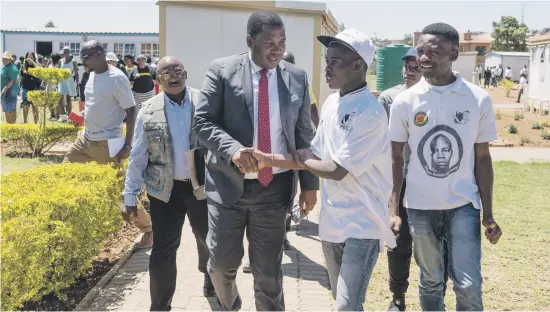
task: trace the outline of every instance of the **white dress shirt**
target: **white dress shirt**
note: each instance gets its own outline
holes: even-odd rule
[[[267,74],[268,82],[269,104],[270,129],[271,141],[271,149],[273,154],[281,154],[288,153],[287,141],[285,136],[280,112],[280,108],[278,88],[277,69],[269,69]],[[251,67],[254,107],[254,130],[253,147],[258,148],[258,102],[260,74],[262,68],[255,64],[249,52],[250,69]],[[257,173],[250,173],[245,175],[245,179],[257,179]],[[281,173],[289,169],[273,168],[273,174]]]

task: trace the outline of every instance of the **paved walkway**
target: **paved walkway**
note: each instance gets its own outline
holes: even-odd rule
[[[321,311],[334,310],[334,303],[330,294],[329,285],[320,243],[318,236],[318,217],[319,207],[316,207],[309,219],[294,227],[288,235],[289,239],[293,246],[292,250],[286,251],[283,260],[284,284],[286,308],[290,311],[302,310]],[[125,265],[103,289],[89,307],[83,307],[87,310],[103,311],[108,310],[148,310],[150,305],[149,288],[148,262],[150,251],[142,251],[134,254]],[[183,232],[182,243],[178,251],[178,272],[176,292],[172,305],[174,310],[220,310],[215,299],[202,297],[203,276],[197,269],[197,253],[194,237],[186,220]],[[550,161],[550,148],[490,148],[494,160],[510,160],[520,162],[528,162],[534,160]],[[253,294],[253,282],[252,275],[243,273],[240,269],[237,276],[237,282],[243,301],[242,310],[251,311],[255,310]]]
[[[318,234],[318,206],[312,215],[288,233],[288,237],[293,246],[292,250],[285,251],[283,261],[284,285],[286,309],[290,311],[302,310],[323,311],[334,310],[334,303],[330,293],[328,279]],[[103,289],[98,296],[86,310],[102,311],[106,310],[143,311],[148,310],[150,305],[149,288],[148,262],[150,251],[142,251],[134,254],[125,265]],[[178,271],[176,291],[172,304],[173,310],[217,310],[221,309],[214,298],[206,298],[202,296],[203,275],[197,270],[198,259],[196,245],[187,219],[183,231],[182,243],[178,251]],[[240,269],[237,276],[237,284],[243,300],[242,311],[255,311],[253,292],[253,279],[251,274],[244,274]]]

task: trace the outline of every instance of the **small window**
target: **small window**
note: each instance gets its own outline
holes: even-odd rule
[[[142,43],[141,46],[141,54],[143,54],[152,57],[159,57],[160,55],[159,44],[153,43]]]
[[[127,55],[129,54],[135,56],[135,44],[131,43],[114,43],[113,48],[113,52],[117,55]]]
[[[102,46],[105,51],[108,51],[108,43],[102,43]]]
[[[476,46],[475,50],[478,52],[478,55],[485,55],[486,49],[486,47],[482,46]]]
[[[80,43],[76,42],[60,42],[59,45],[59,51],[62,51],[63,48],[67,46],[70,48],[71,54],[72,55],[79,55],[80,51]]]

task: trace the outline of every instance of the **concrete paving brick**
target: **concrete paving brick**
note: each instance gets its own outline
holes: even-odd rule
[[[308,220],[299,225],[294,225],[288,235],[293,248],[284,252],[282,268],[283,272],[283,287],[285,294],[286,311],[329,311],[334,309],[334,303],[332,299],[317,227],[318,219],[318,207],[317,212],[310,214]],[[148,268],[150,249],[134,253],[125,265],[103,289],[98,296],[87,309],[94,311],[110,311],[114,310],[131,311],[146,311],[150,308],[149,279]],[[176,281],[176,292],[172,303],[173,311],[205,311],[220,310],[215,298],[206,298],[202,296],[203,274],[197,270],[198,259],[195,241],[187,220],[182,233],[182,242],[177,255],[178,273]],[[253,285],[253,276],[249,274],[244,274],[240,268],[237,274],[237,283],[243,303],[242,311],[255,311],[255,305]],[[243,263],[249,255],[244,254]],[[245,251],[248,244],[245,238]]]

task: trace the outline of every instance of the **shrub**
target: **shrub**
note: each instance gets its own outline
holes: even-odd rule
[[[550,127],[550,121],[546,121],[539,123],[544,127],[548,127],[546,128]]]
[[[2,219],[1,280],[1,310],[11,310],[19,308],[25,301],[38,300],[46,294],[55,293],[71,285],[91,264],[92,259],[96,257],[103,241],[110,235],[120,230],[121,218],[119,209],[121,182],[116,169],[107,165],[89,164],[63,164],[40,166],[26,171],[4,174],[1,178],[2,189],[1,204]]]
[[[532,141],[527,137],[526,136],[522,136],[520,139],[520,145],[523,146],[526,144],[530,144]]]
[[[546,129],[548,130],[543,130],[541,133],[541,137],[546,140],[550,140],[550,129]]]
[[[520,119],[524,119],[524,117],[523,113],[519,111],[515,111],[514,114],[514,119],[515,121],[519,121]]]
[[[518,128],[514,125],[512,124],[508,124],[506,127],[507,131],[511,134],[516,134],[518,132]]]
[[[48,108],[54,107],[58,102],[61,97],[61,94],[57,92],[56,87],[59,82],[70,78],[71,72],[69,69],[61,68],[47,68],[38,67],[29,69],[29,74],[39,78],[42,82],[45,90],[38,90],[27,92],[28,99],[33,102],[34,105],[41,108],[41,112],[43,116],[41,125],[44,129],[46,127],[46,123]]]
[[[509,97],[510,93],[511,90],[516,87],[516,84],[513,82],[506,79],[502,79],[500,82],[500,85],[504,86],[504,87],[506,91],[505,97]]]
[[[541,130],[545,127],[544,126],[542,123],[535,122],[537,123],[535,123],[532,125],[532,129]]]
[[[496,120],[501,120],[502,118],[502,114],[499,109],[498,111],[497,109],[495,116]]]
[[[44,127],[40,125],[26,124],[1,124],[0,129],[3,139],[4,139],[13,144],[16,149],[29,151],[35,156],[41,156],[58,143],[74,140],[80,128],[77,128],[72,125],[53,125]]]

